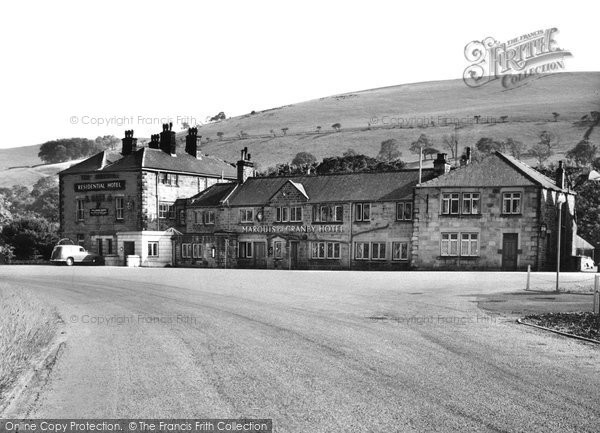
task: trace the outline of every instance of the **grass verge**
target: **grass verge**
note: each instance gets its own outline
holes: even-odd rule
[[[589,312],[581,312],[577,313],[557,313],[537,314],[529,315],[523,318],[525,322],[548,328],[554,330],[595,340],[600,341],[600,316]]]
[[[15,287],[0,283],[0,402],[15,383],[21,374],[28,370],[32,365],[37,355],[51,343],[55,336],[59,326],[60,318],[56,310],[46,305],[26,289]]]

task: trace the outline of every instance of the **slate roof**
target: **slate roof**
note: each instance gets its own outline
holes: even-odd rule
[[[237,178],[237,171],[232,165],[217,158],[204,155],[201,160],[194,157],[185,152],[180,152],[176,156],[172,156],[159,149],[154,149],[143,147],[126,156],[114,151],[104,151],[97,154],[60,172],[60,174],[76,174],[94,171],[111,172],[130,171],[144,169],[151,169],[164,171],[205,175],[213,177],[222,177],[233,180]]]
[[[568,190],[560,189],[553,180],[540,173],[526,164],[508,155],[498,152],[480,161],[463,166],[451,171],[445,175],[433,179],[423,183],[420,187],[468,187],[472,186],[483,187],[526,186],[534,184],[550,190],[569,192]]]
[[[234,189],[238,186],[238,182],[230,182],[226,183],[218,183],[211,186],[203,191],[188,199],[188,204],[196,206],[218,206],[231,192]]]
[[[412,199],[413,189],[418,181],[418,170],[402,170],[401,171],[374,173],[358,173],[304,176],[274,177],[258,177],[249,178],[232,193],[226,203],[231,206],[261,206],[267,204],[271,198],[286,182],[291,181],[296,185],[300,184],[308,197],[307,203],[343,202],[354,201],[392,201],[408,199]],[[434,170],[423,170],[423,179],[428,180],[434,176]]]

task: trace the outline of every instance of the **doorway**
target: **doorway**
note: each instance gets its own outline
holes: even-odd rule
[[[502,254],[502,270],[507,271],[513,271],[517,270],[518,244],[518,233],[503,233]]]
[[[254,252],[253,250],[254,264],[254,268],[266,268],[266,242],[254,242],[253,244]]]

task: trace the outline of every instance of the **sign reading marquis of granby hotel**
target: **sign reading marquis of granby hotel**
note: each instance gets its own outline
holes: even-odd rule
[[[257,225],[253,226],[242,226],[241,228],[243,233],[339,233],[343,232],[343,225]]]
[[[93,182],[77,183],[73,186],[76,192],[98,191],[121,190],[125,189],[125,180],[115,180],[111,181]]]

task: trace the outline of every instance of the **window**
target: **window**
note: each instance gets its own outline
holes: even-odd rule
[[[399,220],[403,220],[408,221],[412,220],[412,202],[399,202],[398,204],[397,202],[396,213],[396,219]]]
[[[253,209],[241,209],[240,212],[240,219],[242,223],[249,223],[253,222]]]
[[[462,214],[479,214],[480,204],[480,193],[463,193],[462,210]]]
[[[283,242],[281,241],[275,241],[273,245],[274,255],[275,258],[277,259],[281,259],[283,255]]]
[[[159,205],[159,217],[160,219],[164,219],[168,218],[170,219],[174,219],[175,215],[175,209],[173,203],[160,202]]]
[[[340,242],[312,242],[312,259],[340,259]]]
[[[157,257],[159,256],[159,252],[158,248],[159,244],[157,241],[150,241],[152,242],[148,242],[148,257]]]
[[[400,261],[404,260],[408,260],[408,242],[393,242],[392,245],[392,260],[396,260]]]
[[[276,222],[288,222],[289,220],[289,208],[285,207],[279,207],[277,208],[276,209]]]
[[[509,192],[503,194],[503,199],[502,214],[521,214],[521,192]]]
[[[83,246],[85,241],[85,237],[84,234],[77,234],[77,243],[78,245]]]
[[[107,253],[108,255],[112,255],[113,253],[113,244],[112,239],[108,238],[107,241]]]
[[[302,207],[298,206],[294,207],[290,207],[290,221],[293,222],[301,222],[302,220]]]
[[[215,223],[215,214],[214,210],[209,210],[204,213],[204,224],[207,225],[214,225]]]
[[[252,242],[239,242],[239,257],[242,258],[252,258]]]
[[[441,256],[458,256],[458,233],[442,233],[441,246]]]
[[[313,222],[343,222],[343,205],[317,205],[313,207]]]
[[[182,244],[182,248],[181,255],[182,253],[182,258],[191,258],[192,248],[192,247],[190,243],[184,243]]]
[[[459,193],[443,193],[442,196],[442,214],[459,214]]]
[[[169,173],[162,173],[161,176],[161,183],[165,185],[176,186],[178,185],[178,176],[177,174]]]
[[[76,216],[78,221],[83,221],[85,218],[85,212],[84,203],[85,203],[83,199],[77,199],[77,214]]]
[[[461,233],[461,256],[479,256],[479,242],[477,233]]]
[[[202,258],[203,254],[202,248],[202,244],[197,243],[193,243],[195,244],[192,244],[192,257],[195,258]]]
[[[370,221],[370,216],[371,204],[369,203],[357,203],[355,206],[355,220],[358,221]]]
[[[116,220],[123,220],[124,218],[124,198],[122,197],[115,197],[115,216]]]
[[[369,250],[370,244],[366,242],[357,242],[355,245],[355,258],[358,260],[368,260],[370,257]]]
[[[375,242],[373,243],[372,244],[372,259],[375,260],[385,260],[386,258],[386,243]]]
[[[200,216],[200,212],[196,211],[194,213],[194,223],[198,223],[200,219],[199,214]]]
[[[186,221],[185,209],[184,211],[183,209],[179,211],[179,224],[181,225],[185,225]]]

